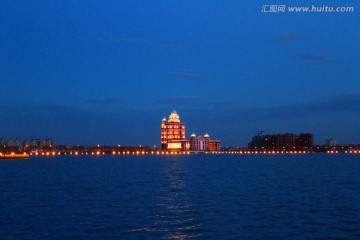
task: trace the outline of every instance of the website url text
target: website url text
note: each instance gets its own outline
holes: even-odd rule
[[[283,13],[287,12],[302,13],[344,13],[355,12],[355,7],[351,6],[329,6],[325,5],[319,6],[311,5],[313,6],[296,6],[276,5],[262,5],[261,12],[266,13]]]

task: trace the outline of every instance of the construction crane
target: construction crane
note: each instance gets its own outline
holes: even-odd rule
[[[262,136],[264,132],[265,134],[265,131],[263,130],[259,130],[257,133],[258,136]]]

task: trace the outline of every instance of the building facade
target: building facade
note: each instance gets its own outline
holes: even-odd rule
[[[20,143],[19,140],[15,139],[16,140],[10,139],[0,139],[0,146],[13,147],[20,147]]]
[[[337,145],[337,141],[334,139],[326,139],[325,146],[328,147],[336,147]]]
[[[47,138],[48,139],[27,139],[23,141],[23,146],[26,147],[35,148],[52,147],[53,144],[51,139]]]
[[[193,151],[205,151],[209,150],[209,135],[207,134],[203,135],[205,136],[200,136],[196,137],[195,133],[193,133],[190,138],[190,150]]]
[[[313,134],[307,133],[303,133],[299,135],[297,144],[298,149],[307,150],[312,149],[314,146],[314,138]]]
[[[195,133],[193,133],[190,138],[190,150],[193,151],[220,151],[221,147],[220,142],[220,140],[210,140],[210,137],[208,133],[204,134],[204,136],[200,136],[196,137]]]
[[[254,136],[249,144],[249,149],[270,150],[312,150],[314,146],[314,138],[313,134],[309,133],[302,133],[298,136],[292,133],[287,133],[283,134],[261,135]]]
[[[185,124],[180,122],[180,118],[176,111],[175,112],[175,108],[170,115],[168,120],[167,122],[165,116],[162,120],[161,129],[161,148],[164,150],[186,150],[186,147],[187,143],[185,139]]]
[[[220,140],[209,140],[209,151],[220,151],[221,149],[221,144]]]

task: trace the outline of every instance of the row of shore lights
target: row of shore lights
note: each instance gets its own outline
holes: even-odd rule
[[[57,152],[40,152],[30,153],[30,155],[41,156],[48,156],[53,155],[51,156],[60,155],[104,155],[107,153],[105,152],[98,151],[96,152],[87,152],[83,153],[83,152],[80,153],[76,151],[74,152],[65,153]],[[141,151],[132,152],[128,151],[118,152],[114,151],[113,150],[112,155],[121,155],[119,154],[126,155],[144,155],[149,154],[149,152]],[[168,154],[175,155],[186,154],[190,154],[190,152],[175,152],[151,151],[150,154],[165,155],[170,155]]]
[[[204,152],[207,154],[303,154],[310,153],[312,152],[306,151],[232,151],[228,152],[220,151],[213,151],[209,152]],[[114,151],[113,150],[112,155],[145,155],[150,154],[155,155],[153,154],[160,155],[187,155],[191,153],[188,151],[179,152],[157,151],[145,152],[147,151],[140,151],[132,152],[128,151],[118,152]],[[107,153],[99,151],[95,152],[87,152],[83,153],[83,152],[80,153],[76,151],[74,152],[65,153],[57,152],[40,152],[30,153],[30,155],[40,156],[44,156],[67,155],[104,155]],[[360,150],[354,150],[350,151],[345,151],[345,153],[352,154],[360,154]],[[339,152],[335,150],[330,150],[332,151],[327,151],[328,154],[338,154]],[[2,153],[0,153],[1,157]],[[11,154],[14,155],[14,153]]]
[[[261,154],[305,154],[310,152],[304,151],[270,151],[266,152],[266,151],[261,152],[255,151],[256,152],[250,151],[243,151],[235,152],[237,151],[225,152],[220,152],[214,151],[216,152],[206,152],[206,154]],[[181,155],[190,154],[190,152],[189,151],[179,152],[175,152],[155,151],[151,151],[150,153],[152,154],[163,155]],[[150,152],[140,151],[132,152],[128,151],[118,152],[114,151],[113,150],[112,155],[121,155],[119,154],[128,155],[143,155],[150,154],[148,153]],[[61,155],[61,152],[44,152],[38,153],[40,152],[36,152],[34,153],[30,153],[30,155],[41,156],[50,156]],[[85,155],[104,155],[107,153],[98,151],[96,152],[90,152],[92,153],[85,152]],[[351,150],[349,151],[345,151],[346,154],[360,154],[360,150]],[[336,150],[330,150],[326,152],[329,154],[336,154],[340,153]],[[64,153],[64,155],[70,154],[68,155],[79,155],[79,152],[75,151],[76,152]],[[9,154],[13,156],[18,155],[22,155],[20,154],[16,154],[13,152]],[[0,157],[1,156],[5,155],[2,153],[0,153]],[[80,155],[84,155],[84,153],[80,153]],[[25,153],[23,153],[23,155],[28,155]]]
[[[0,156],[8,155],[7,156],[9,155],[14,156],[19,156],[24,155],[25,156],[28,154],[24,152],[25,153],[19,154],[14,153],[16,152],[12,152],[9,154],[0,153]]]
[[[349,154],[360,154],[360,150],[349,150],[344,151],[344,153]],[[340,152],[336,150],[328,150],[327,153],[330,154],[337,154]]]

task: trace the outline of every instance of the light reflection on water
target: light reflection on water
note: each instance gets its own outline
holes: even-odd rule
[[[206,231],[202,229],[202,224],[199,218],[198,213],[191,203],[193,201],[190,197],[187,191],[187,185],[184,177],[186,173],[183,168],[181,161],[173,161],[167,161],[161,172],[161,180],[155,191],[153,205],[149,206],[152,210],[152,216],[149,216],[151,223],[146,226],[129,229],[124,232],[128,234],[136,234],[143,233],[149,237],[146,233],[158,236],[162,239],[187,239],[203,237],[205,236]]]
[[[166,183],[160,195],[156,196],[157,202],[154,206],[156,210],[156,215],[154,219],[154,225],[157,230],[166,232],[165,238],[170,239],[188,239],[202,236],[204,231],[201,228],[201,224],[197,223],[195,219],[197,217],[197,213],[191,204],[191,201],[189,195],[186,191],[186,183],[182,177],[186,174],[184,171],[179,161],[171,161],[164,170],[165,183]]]

